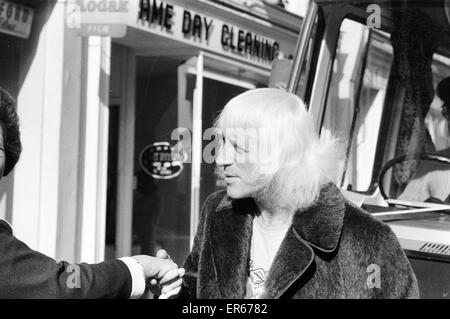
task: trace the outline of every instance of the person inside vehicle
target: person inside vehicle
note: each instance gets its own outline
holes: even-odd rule
[[[423,160],[418,166],[416,171],[403,192],[397,199],[414,202],[423,202],[450,203],[450,164],[428,160]],[[450,76],[440,81],[436,89],[436,93],[442,102],[441,111],[444,118],[447,122],[447,128],[450,135]],[[449,147],[437,152],[438,155],[448,158],[450,161],[450,147]]]

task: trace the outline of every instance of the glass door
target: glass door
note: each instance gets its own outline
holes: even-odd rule
[[[178,64],[176,60],[163,61],[169,69],[159,71],[153,66],[151,75],[147,72],[137,76],[136,117],[136,141],[135,184],[133,214],[133,253],[153,254],[160,249],[166,249],[176,263],[182,264],[189,252],[197,227],[200,209],[207,196],[223,187],[223,182],[215,175],[214,151],[212,146],[217,142],[211,132],[214,121],[220,111],[231,98],[247,90],[260,86],[268,80],[269,72],[256,69],[202,52]],[[137,58],[137,68],[143,70],[149,67],[149,58]]]
[[[124,141],[110,153],[109,160],[110,168],[107,215],[107,258],[133,254],[146,254],[153,255],[160,249],[166,249],[176,263],[182,264],[188,255],[197,227],[201,206],[208,195],[224,186],[215,174],[214,149],[215,137],[210,133],[214,121],[220,111],[231,98],[249,89],[267,85],[270,71],[202,52],[191,51],[188,56],[166,56],[157,55],[135,56],[128,70],[113,69],[111,80],[112,93],[111,101],[116,101],[122,110],[117,119],[110,123],[117,123],[118,129],[110,128],[112,132],[118,132],[111,142]],[[116,158],[127,158],[127,162]]]
[[[191,101],[185,101],[192,104],[192,118],[187,121],[192,123],[192,169],[190,215],[190,235],[191,245],[195,235],[201,207],[203,203],[210,194],[224,187],[224,182],[215,174],[215,148],[217,141],[213,129],[214,121],[227,102],[232,98],[246,91],[267,83],[268,74],[254,70],[248,71],[248,67],[240,66],[205,53],[201,53],[180,68],[179,77],[187,79],[188,87],[195,87]]]
[[[264,85],[268,80],[269,72],[238,64],[201,51],[197,56],[193,57],[178,68],[178,95],[179,101],[178,120],[181,131],[178,135],[179,139],[191,141],[190,143],[182,142],[177,143],[184,149],[184,156],[191,171],[189,201],[186,201],[186,205],[189,209],[190,216],[189,223],[189,246],[191,246],[196,232],[201,208],[208,195],[225,187],[224,182],[218,177],[214,160],[215,152],[214,147],[218,142],[213,132],[214,121],[227,102],[232,98],[248,90]]]

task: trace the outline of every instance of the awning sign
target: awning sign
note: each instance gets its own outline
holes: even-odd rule
[[[75,30],[79,36],[92,36],[125,37],[129,27],[155,34],[198,47],[202,49],[219,53],[269,68],[272,61],[277,57],[285,53],[281,47],[279,41],[265,36],[257,30],[248,30],[241,26],[235,25],[217,18],[208,16],[169,2],[157,0],[68,0],[66,16],[66,21],[68,28]]]
[[[130,0],[69,0],[66,7],[66,23],[69,28],[74,30],[81,36],[99,36],[116,37],[120,38],[125,36],[127,27],[126,25],[129,12]]]
[[[0,32],[8,34],[22,38],[28,38],[30,34],[34,13],[34,9],[8,1],[0,0]]]
[[[139,159],[141,166],[145,172],[154,178],[159,179],[169,179],[174,178],[181,174],[183,169],[183,165],[176,153],[168,142],[161,142],[157,143],[154,143],[144,148],[140,155]]]
[[[130,7],[138,15],[134,19],[129,21],[129,25],[144,31],[150,32],[197,46],[203,49],[221,53],[230,56],[252,62],[259,65],[270,66],[272,61],[280,55],[280,44],[277,40],[269,38],[261,34],[256,30],[248,30],[240,26],[234,25],[220,19],[211,17],[205,15],[183,7],[157,0],[140,0],[133,3]]]

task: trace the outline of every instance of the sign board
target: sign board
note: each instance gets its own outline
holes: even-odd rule
[[[31,8],[8,1],[0,0],[0,32],[8,34],[22,38],[28,38],[30,34],[34,15],[34,10]]]
[[[270,67],[272,60],[279,56],[282,50],[278,41],[261,34],[256,30],[248,30],[244,28],[213,17],[208,16],[177,5],[158,0],[70,0],[66,17],[67,26],[73,29],[81,36],[94,36],[125,37],[128,27],[130,27],[192,45],[204,50],[229,56],[261,66]]]
[[[154,143],[144,148],[139,157],[139,159],[142,169],[148,174],[154,178],[159,179],[171,179],[176,177],[181,174],[183,168],[183,164],[175,154],[175,153],[169,142],[160,142],[158,143]]]
[[[99,36],[116,37],[120,38],[125,36],[127,27],[126,25],[128,16],[130,13],[129,7],[131,0],[68,0],[66,8],[66,23],[67,27],[74,30],[79,36]]]
[[[134,20],[130,25],[141,30],[154,33],[199,47],[199,48],[230,56],[260,65],[264,65],[270,67],[272,60],[278,56],[280,52],[280,44],[275,40],[269,38],[256,31],[246,30],[241,26],[237,26],[213,17],[198,13],[189,9],[161,1],[155,0],[141,0],[135,2],[135,7],[131,7],[138,13]]]

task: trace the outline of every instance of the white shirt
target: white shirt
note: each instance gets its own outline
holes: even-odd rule
[[[276,254],[286,233],[290,226],[290,223],[279,226],[266,226],[261,223],[261,217],[255,217],[253,221],[253,228],[250,253],[250,270],[246,290],[246,299],[255,299],[260,298],[264,291],[264,284],[273,261]]]
[[[145,293],[146,285],[146,280],[143,268],[134,258],[130,257],[124,257],[118,259],[125,263],[127,267],[130,272],[132,280],[132,290],[130,294],[130,299],[136,299],[141,297]]]

